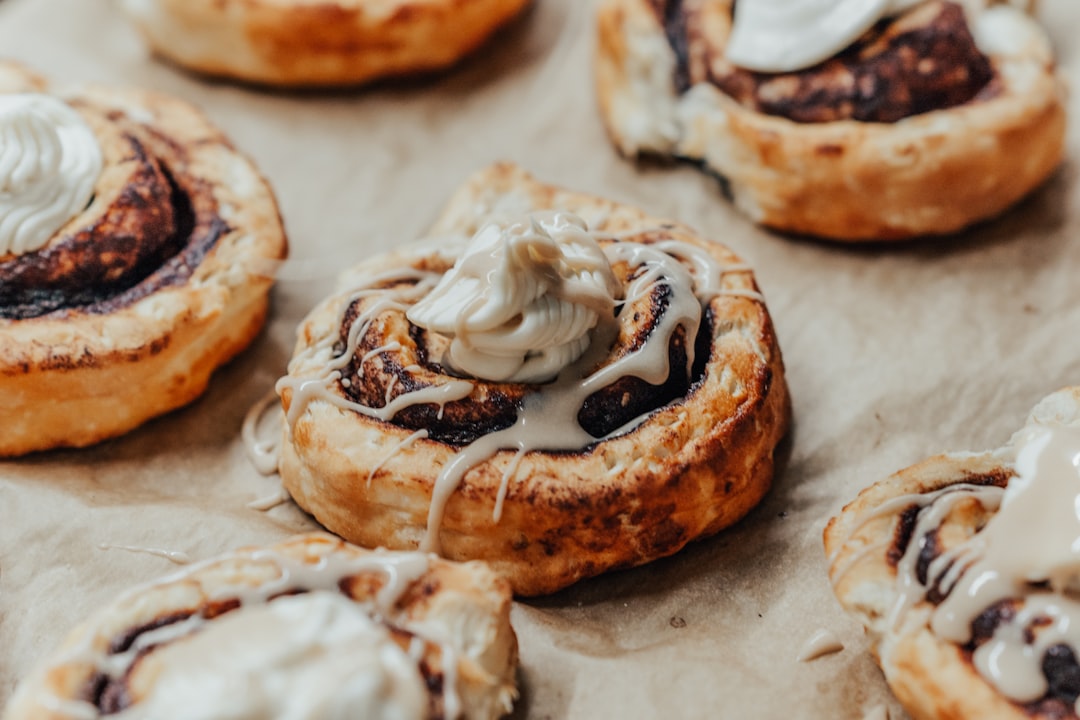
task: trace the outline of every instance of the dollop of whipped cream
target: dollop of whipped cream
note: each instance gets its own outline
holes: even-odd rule
[[[65,224],[86,207],[91,198],[103,164],[101,148],[92,130],[75,110],[60,99],[45,94],[21,93],[17,94],[0,94],[0,255],[11,253],[22,254],[39,249]]]
[[[406,312],[411,323],[453,338],[442,364],[457,373],[491,381],[536,383],[548,381],[584,354],[590,343],[590,332],[602,319],[611,318],[621,290],[607,258],[583,219],[566,212],[546,212],[507,224],[490,223],[476,232],[453,267],[428,295]]]
[[[343,720],[421,720],[427,716],[427,692],[416,663],[392,640],[386,627],[374,622],[359,605],[333,591],[316,591],[278,599],[267,604],[241,608],[219,617],[200,631],[152,651],[139,664],[150,663],[142,672],[156,674],[149,694],[118,715],[118,720]]]
[[[786,72],[805,69],[834,56],[849,46],[881,19],[899,14],[925,0],[739,0],[735,7],[734,20],[725,55],[733,64],[751,70],[763,72]]]

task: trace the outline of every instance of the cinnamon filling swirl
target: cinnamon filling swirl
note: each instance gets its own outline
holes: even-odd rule
[[[933,0],[895,18],[883,20],[837,56],[804,70],[778,73],[755,72],[735,66],[724,56],[724,38],[707,37],[704,4],[690,0],[651,0],[676,58],[675,87],[681,94],[697,83],[710,82],[743,106],[756,111],[804,123],[850,120],[889,123],[911,116],[993,97],[998,91],[993,65],[977,46],[961,6],[951,1]],[[730,13],[724,18],[730,29]]]
[[[37,317],[59,311],[76,310],[92,314],[110,313],[167,286],[182,283],[229,229],[207,184],[187,172],[187,151],[165,135],[117,110],[104,111],[87,102],[71,101],[95,131],[105,156],[105,167],[87,207],[60,230],[43,248],[26,253],[0,256],[0,318],[17,320]]]
[[[355,403],[382,410],[396,398],[423,391],[435,391],[460,381],[435,359],[443,356],[447,338],[411,324],[403,314],[394,313],[369,324],[356,341],[356,348],[338,381],[338,392]],[[693,340],[694,348],[688,348],[686,328],[677,326],[668,341],[667,361],[671,371],[658,385],[628,374],[586,396],[576,416],[580,426],[597,441],[645,414],[686,395],[702,375],[709,356],[713,332],[712,313],[707,307]],[[438,405],[430,403],[408,405],[386,421],[409,430],[427,430],[427,438],[458,446],[468,445],[482,437],[511,427],[518,419],[525,399],[544,391],[544,384],[478,382],[470,395]],[[651,284],[647,293],[620,311],[620,332],[598,370],[642,348],[650,339],[669,307],[672,290],[664,281]],[[349,344],[349,335],[371,298],[353,300],[344,316],[334,354],[343,354]],[[622,262],[613,266],[618,281],[626,285],[642,270]],[[389,290],[415,284],[415,279],[384,287]],[[588,452],[588,446],[563,452]],[[602,247],[618,241],[602,241]]]

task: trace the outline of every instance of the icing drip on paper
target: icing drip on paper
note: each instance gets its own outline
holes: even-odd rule
[[[270,494],[247,503],[248,508],[263,512],[266,512],[290,501],[291,497],[283,487],[280,487]]]
[[[842,651],[845,647],[832,632],[826,629],[819,629],[805,642],[796,659],[801,662],[808,662],[824,656]]]
[[[277,472],[281,433],[277,427],[268,439],[259,439],[259,430],[265,415],[276,406],[279,400],[276,392],[270,391],[254,405],[249,410],[244,419],[241,432],[246,454],[249,460],[259,473],[266,475],[272,475]],[[275,422],[280,425],[280,413],[275,416]]]
[[[102,550],[120,550],[132,553],[151,555],[166,559],[175,564],[182,565],[190,563],[191,559],[189,555],[181,551],[174,551],[162,549],[146,547],[100,543],[97,547]]]

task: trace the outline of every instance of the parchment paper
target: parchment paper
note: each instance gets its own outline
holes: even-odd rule
[[[618,157],[603,134],[592,93],[592,4],[573,0],[544,0],[475,58],[442,78],[334,94],[276,94],[198,79],[150,58],[133,30],[107,0],[1,0],[0,51],[60,81],[140,85],[169,92],[199,103],[259,165],[274,185],[292,242],[292,257],[275,292],[271,324],[250,350],[217,374],[204,398],[123,438],[84,451],[52,452],[0,464],[0,706],[33,663],[53,649],[72,626],[125,588],[177,569],[167,559],[98,548],[101,543],[182,551],[197,560],[240,545],[273,541],[315,525],[291,504],[262,513],[245,506],[278,486],[248,465],[240,438],[242,417],[283,372],[298,321],[327,290],[335,271],[374,252],[421,236],[449,194],[470,172],[498,158],[517,161],[547,181],[616,198],[689,223],[735,249],[754,265],[778,331],[794,403],[795,428],[785,445],[774,489],[763,504],[735,528],[654,565],[589,581],[547,598],[517,604],[513,618],[521,643],[521,696],[516,718],[857,718],[881,702],[902,718],[866,648],[860,626],[841,612],[829,589],[820,537],[825,521],[867,484],[940,450],[993,448],[1005,440],[1041,396],[1080,379],[1080,185],[1077,181],[1079,107],[1072,99],[1068,161],[1046,186],[1004,217],[957,237],[883,249],[854,249],[785,238],[754,227],[723,199],[715,182],[687,167],[636,166]],[[1041,10],[1068,80],[1080,76],[1080,7],[1069,0],[1046,0]],[[847,649],[808,664],[795,660],[800,648],[819,627],[835,631]]]

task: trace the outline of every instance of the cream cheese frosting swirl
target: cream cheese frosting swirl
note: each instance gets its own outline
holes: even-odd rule
[[[21,93],[17,94],[0,94],[0,255],[29,253],[44,246],[55,232],[86,207],[92,196],[103,165],[101,148],[92,130],[73,108],[61,100],[45,94]]]
[[[457,373],[491,381],[539,383],[549,380],[584,354],[590,343],[590,331],[604,318],[612,318],[620,290],[608,260],[583,220],[567,212],[537,214],[507,225],[487,224],[476,233],[454,266],[425,298],[411,307],[406,315],[413,324],[453,337],[441,364]]]
[[[899,14],[924,0],[743,0],[736,4],[733,25],[726,53],[728,59],[734,64],[747,69],[762,72],[788,72],[808,68],[837,54],[849,46],[881,19]]]
[[[346,720],[359,717],[375,720],[421,720],[427,716],[427,691],[415,661],[391,639],[387,627],[372,620],[357,603],[336,592],[313,591],[224,615],[197,632],[160,648],[145,659],[169,670],[160,674],[149,695],[115,717],[124,719],[247,720],[274,718],[281,720]]]

